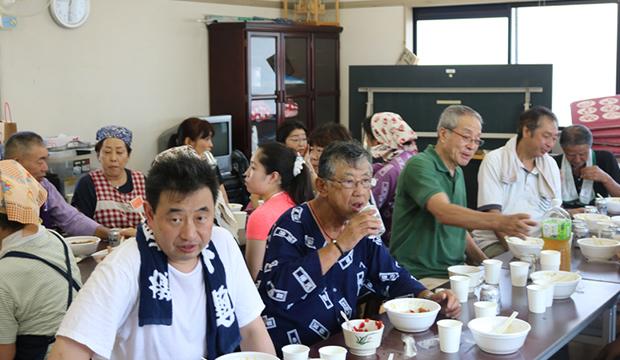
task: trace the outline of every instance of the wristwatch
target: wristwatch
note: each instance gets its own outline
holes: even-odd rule
[[[434,292],[430,291],[430,292],[426,294],[423,298],[427,300],[433,295],[435,294]]]

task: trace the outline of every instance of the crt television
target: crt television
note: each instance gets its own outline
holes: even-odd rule
[[[211,152],[217,161],[219,169],[223,173],[230,173],[232,169],[232,160],[231,162],[232,146],[231,122],[232,118],[231,115],[219,115],[215,116],[199,116],[197,117],[212,124],[215,132],[212,139],[213,145]],[[158,152],[166,150],[168,141],[171,135],[176,133],[180,123],[163,132],[158,139]]]

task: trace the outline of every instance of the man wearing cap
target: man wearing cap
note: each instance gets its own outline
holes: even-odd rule
[[[55,339],[55,334],[67,308],[75,297],[81,285],[81,276],[73,255],[60,235],[39,224],[39,207],[45,202],[47,194],[44,188],[18,162],[11,160],[0,161],[0,275],[0,355],[0,359],[45,359]]]
[[[125,241],[105,258],[96,268],[63,320],[57,333],[57,339],[49,359],[86,360],[92,357],[109,359],[192,360],[203,358],[213,360],[240,347],[243,351],[256,351],[276,354],[260,314],[264,306],[248,271],[239,247],[228,231],[213,226],[215,201],[219,186],[215,172],[207,162],[195,157],[182,155],[175,158],[158,161],[149,171],[146,186],[147,199],[145,206],[147,222],[139,226],[137,237]]]
[[[48,168],[47,163],[49,154],[42,137],[33,132],[23,131],[11,135],[5,145],[5,159],[13,159],[19,163],[40,183],[47,192],[47,201],[41,206],[40,215],[44,227],[51,228],[55,224],[63,231],[72,236],[93,235],[104,239],[108,237],[109,229],[89,218],[67,203],[59,192],[45,177]]]
[[[92,171],[86,176],[81,177],[76,185],[72,202],[76,208],[102,225],[111,228],[136,228],[142,221],[143,215],[131,205],[133,199],[137,199],[140,204],[145,198],[145,179],[143,173],[127,169],[126,165],[131,155],[132,132],[125,127],[112,125],[103,127],[97,131],[95,150],[102,168]]]

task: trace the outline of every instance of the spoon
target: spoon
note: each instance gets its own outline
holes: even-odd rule
[[[494,331],[499,334],[503,334],[516,317],[518,314],[517,310],[516,312],[515,310],[508,319]]]
[[[519,242],[523,242],[525,241],[517,237],[511,237],[505,236],[505,240],[508,242],[519,243]]]
[[[600,198],[604,198],[600,193],[596,193],[597,197]]]
[[[354,328],[354,327],[350,322],[348,318],[345,313],[341,310],[340,313],[341,315],[345,320],[348,325],[352,331],[357,331]]]

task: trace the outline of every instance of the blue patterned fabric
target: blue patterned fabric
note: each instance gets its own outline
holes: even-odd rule
[[[362,288],[369,289],[383,298],[391,298],[409,294],[417,295],[426,288],[416,280],[392,258],[379,236],[373,236],[362,239],[355,248],[345,253],[326,274],[322,275],[321,265],[317,251],[327,244],[306,203],[286,211],[273,226],[268,239],[263,268],[259,273],[257,280],[257,287],[266,306],[262,317],[277,350],[286,344],[297,343],[312,345],[340,331],[343,320],[340,314],[341,309],[351,318],[355,318],[356,299]]]
[[[202,252],[199,257],[202,270],[207,301],[206,305],[207,323],[206,337],[207,351],[207,359],[213,360],[219,356],[233,352],[240,342],[241,336],[233,305],[226,284],[226,276],[224,267],[220,259],[214,244],[211,240],[207,246],[207,254],[206,259]],[[172,325],[172,300],[168,278],[168,259],[164,252],[160,250],[153,236],[152,231],[145,222],[138,229],[136,240],[139,248],[141,261],[139,278],[140,282],[140,293],[138,314],[139,320],[139,326],[150,325]]]
[[[96,134],[96,141],[98,142],[106,138],[112,137],[120,139],[124,141],[128,145],[126,146],[131,146],[132,140],[132,131],[122,126],[110,125],[111,126],[106,126],[99,129]]]

